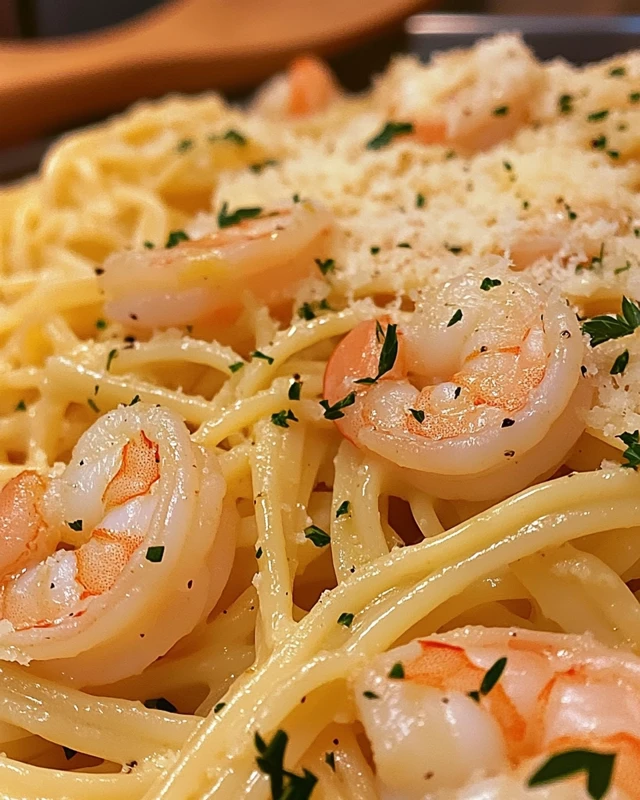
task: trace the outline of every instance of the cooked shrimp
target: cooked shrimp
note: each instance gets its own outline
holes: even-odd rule
[[[292,63],[285,74],[278,75],[266,84],[256,97],[256,105],[261,114],[278,118],[284,115],[291,117],[305,117],[325,110],[339,94],[339,89],[332,71],[324,61],[312,55],[307,55],[296,58]]]
[[[632,799],[640,798],[640,657],[611,650],[588,636],[474,627],[418,640],[377,657],[354,681],[355,702],[372,747],[383,800],[419,800],[452,796],[446,790],[458,789],[488,777],[516,771],[525,785],[547,759],[560,751],[583,749],[615,754],[612,785]],[[514,796],[467,791],[460,794],[463,798]],[[585,786],[584,773],[570,779]]]
[[[365,320],[343,339],[330,358],[325,372],[324,395],[331,406],[355,392],[354,401],[335,422],[343,435],[361,448],[376,454],[405,471],[405,476],[422,488],[441,497],[465,499],[491,499],[510,495],[558,466],[583,430],[582,412],[591,398],[590,386],[581,369],[586,354],[575,315],[558,295],[545,293],[530,280],[501,273],[485,280],[473,275],[457,278],[421,295],[414,312],[397,326],[398,352],[391,368],[378,378],[386,340],[394,331],[388,320],[382,324]]]
[[[465,152],[474,152],[488,149],[512,135],[531,119],[532,109],[543,79],[544,71],[518,37],[502,36],[481,42],[469,51],[457,51],[438,56],[428,70],[416,70],[413,64],[400,62],[391,73],[387,83],[382,85],[383,102],[389,104],[389,113],[396,119],[414,122],[416,138],[427,144],[443,144]]]
[[[0,517],[3,527],[0,562],[0,658],[25,663],[36,660],[38,671],[87,685],[108,683],[138,672],[169,649],[210,611],[228,579],[234,550],[235,526],[228,510],[223,514],[224,481],[215,456],[192,443],[184,423],[170,411],[141,403],[112,411],[96,422],[78,441],[70,463],[61,475],[47,480],[27,470],[12,480],[0,491]]]
[[[197,239],[182,241],[172,248],[113,254],[105,261],[100,281],[106,295],[105,314],[112,319],[137,328],[161,328],[188,324],[206,317],[214,317],[221,324],[232,322],[241,309],[241,292],[246,289],[271,307],[293,298],[301,281],[316,271],[315,259],[321,259],[326,255],[332,229],[332,220],[327,210],[318,204],[305,200],[270,213],[266,211],[255,218],[243,220]]]

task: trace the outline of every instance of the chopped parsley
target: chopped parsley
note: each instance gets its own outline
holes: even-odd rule
[[[374,378],[369,377],[356,380],[355,383],[360,384],[372,384],[378,381],[381,377],[392,369],[397,358],[398,352],[397,325],[389,323],[387,326],[379,357],[378,368],[377,374]]]
[[[625,432],[616,436],[617,439],[618,437],[627,447],[622,456],[628,460],[621,465],[625,468],[632,468],[635,470],[640,464],[640,435],[637,429],[633,433]]]
[[[92,398],[88,398],[87,403],[92,410],[96,413],[100,413],[100,409],[99,408]]]
[[[109,351],[106,366],[106,371],[110,371],[110,369],[112,362],[118,355],[118,353],[117,349],[113,349]]]
[[[329,311],[332,309],[325,298],[319,301],[305,302],[296,310],[299,317],[308,321],[315,319],[317,315],[317,311]]]
[[[239,370],[244,366],[244,362],[240,361],[229,365],[229,370],[233,373],[237,372]]]
[[[457,309],[452,316],[448,323],[447,322],[447,327],[451,327],[461,321],[463,317],[463,313],[461,309]]]
[[[304,529],[305,538],[311,541],[315,546],[319,548],[327,546],[331,541],[330,537],[327,533],[317,526],[312,524]]]
[[[350,505],[351,505],[349,500],[346,500],[341,503],[336,512],[336,519],[344,515],[348,515],[350,512]]]
[[[508,114],[509,110],[509,106],[505,105],[501,106],[499,106],[493,109],[492,114],[495,116],[505,116]]]
[[[506,171],[512,171],[513,168],[511,163],[508,161],[503,161],[503,166]]]
[[[609,71],[609,76],[614,77],[620,77],[626,75],[626,69],[623,65],[618,67],[612,68]]]
[[[292,197],[292,201],[296,204],[300,202],[300,196],[298,193],[294,193]]]
[[[396,662],[392,667],[387,676],[391,679],[401,680],[405,678],[405,672],[403,664],[400,662]]]
[[[70,748],[63,746],[62,748],[64,752],[65,758],[68,760],[72,759],[77,753],[77,751],[71,748]]]
[[[274,358],[261,352],[256,350],[251,353],[251,358],[258,358],[267,361],[268,364],[271,365],[274,363]]]
[[[300,380],[295,379],[291,384],[288,391],[288,399],[293,400],[300,400],[302,384]]]
[[[460,246],[453,246],[445,244],[445,248],[451,253],[456,255],[462,252],[463,248]]]
[[[177,246],[180,242],[184,241],[188,241],[190,238],[184,230],[176,230],[170,232],[166,241],[165,248],[169,249]]]
[[[260,174],[266,167],[276,166],[280,163],[276,160],[272,159],[268,159],[259,163],[255,163],[249,166],[249,169],[256,174]]]
[[[571,207],[565,201],[564,206],[569,220],[573,221],[573,220],[577,219],[577,213],[571,209]]]
[[[610,158],[614,160],[619,159],[620,155],[619,151],[615,150],[609,150],[608,149],[607,154]]]
[[[324,260],[317,258],[313,260],[320,270],[323,276],[327,275],[329,272],[333,272],[335,269],[335,260],[331,258]]]
[[[627,260],[625,266],[614,269],[614,274],[617,275],[627,271],[631,268],[631,262]]]
[[[146,708],[154,710],[160,710],[172,713],[177,713],[177,708],[169,701],[163,697],[147,699],[143,704]]]
[[[258,753],[256,760],[259,770],[269,777],[272,800],[309,800],[317,780],[316,776],[305,768],[301,776],[284,769],[284,762],[285,752],[288,742],[288,736],[284,730],[278,730],[268,744],[256,731],[254,738],[255,747]]]
[[[363,696],[368,699],[379,699],[379,695],[374,692],[370,690],[367,690],[363,691]]]
[[[629,102],[633,104],[640,102],[640,92],[633,92],[629,94]]]
[[[298,421],[291,409],[285,410],[284,409],[280,411],[271,415],[271,420],[274,425],[285,428],[289,428],[289,421]]]
[[[596,138],[591,141],[591,145],[594,149],[598,149],[602,150],[606,148],[607,142],[607,137],[602,134]]]
[[[522,207],[524,210],[528,210],[530,206],[530,204],[528,200],[524,200],[523,202],[522,200]]]
[[[605,109],[600,111],[590,113],[587,117],[587,121],[592,122],[596,122],[601,121],[607,118],[609,114],[609,110]]]
[[[618,355],[613,364],[610,370],[610,374],[613,375],[622,374],[626,368],[628,364],[629,360],[629,352],[626,348],[623,352]]]
[[[425,411],[411,408],[409,410],[412,415],[420,425],[424,421],[425,417]]]
[[[355,402],[356,396],[355,392],[351,392],[343,398],[331,406],[327,400],[320,401],[320,404],[324,410],[324,417],[329,420],[335,420],[344,417],[343,409],[354,404]]]
[[[326,764],[335,772],[336,767],[335,766],[335,755],[333,751],[325,752],[325,757],[324,759]]]
[[[261,207],[255,207],[239,208],[230,214],[228,204],[225,200],[222,206],[217,218],[218,225],[221,229],[233,226],[238,224],[245,220],[249,220],[259,217],[263,210]]]
[[[402,242],[395,245],[399,248],[411,249],[412,247],[412,245],[410,243],[406,242]]]
[[[379,133],[374,136],[371,140],[367,142],[366,148],[370,150],[379,150],[389,145],[396,137],[414,133],[414,125],[410,122],[400,122],[388,121],[383,127]]]
[[[154,563],[158,563],[162,562],[164,554],[165,547],[161,545],[148,547],[145,556],[146,560]]]
[[[107,323],[106,320],[102,319],[97,319],[95,325],[98,330],[103,330],[107,327]]]
[[[141,398],[137,393],[128,404],[129,408],[130,407],[140,402],[141,402]]]
[[[83,519],[79,519],[74,521],[66,523],[70,529],[75,530],[73,531],[79,532],[83,530]]]
[[[256,559],[260,559],[262,557],[263,553],[263,549],[262,547],[258,547],[255,553],[255,555]]]
[[[216,714],[220,712],[226,705],[226,703],[224,702],[218,702],[214,707],[213,712]]]
[[[558,100],[558,108],[561,114],[566,114],[573,112],[573,95],[569,94],[561,94]]]
[[[499,286],[502,282],[498,279],[493,279],[486,277],[481,281],[480,289],[484,291],[488,291],[493,288]]]
[[[343,612],[339,617],[337,621],[339,625],[349,628],[351,627],[355,614],[347,612]]]
[[[507,664],[507,657],[502,657],[495,662],[487,671],[483,677],[479,691],[471,691],[467,695],[479,703],[481,696],[487,696],[498,682]]]
[[[21,411],[26,411],[27,409],[26,403],[25,403],[24,399],[21,399],[17,404],[14,409],[16,412]]]
[[[582,331],[590,336],[590,345],[594,347],[612,339],[622,338],[633,333],[640,325],[640,306],[623,295],[622,304],[622,314],[597,316],[584,322],[582,326]]]
[[[234,129],[230,129],[222,136],[223,140],[230,141],[240,146],[243,146],[247,144],[247,138]]]
[[[549,758],[528,780],[528,786],[533,787],[558,781],[581,772],[586,772],[587,793],[594,800],[601,800],[606,794],[610,786],[616,757],[616,753],[603,753],[585,749],[575,749],[557,753]]]
[[[423,208],[425,204],[425,198],[423,194],[421,193],[417,193],[416,198],[415,204],[417,208]]]
[[[189,151],[194,145],[193,139],[186,138],[179,141],[177,145],[177,152],[182,153]]]
[[[144,248],[147,249],[154,249],[155,246],[153,242],[149,240],[145,240],[143,244]]]
[[[371,246],[370,249],[370,253],[373,255],[377,255],[380,251],[380,247],[378,246]]]

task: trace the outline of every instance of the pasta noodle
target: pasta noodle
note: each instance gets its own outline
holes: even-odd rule
[[[49,662],[2,638],[23,630],[9,621],[9,594],[16,575],[3,575],[0,680],[0,797],[10,800],[189,800],[278,799],[260,743],[287,732],[279,780],[314,780],[300,800],[387,798],[380,772],[353,694],[353,683],[371,661],[395,646],[469,625],[593,636],[612,650],[640,654],[640,475],[638,435],[640,424],[640,210],[637,197],[640,103],[640,54],[578,70],[561,61],[539,66],[516,37],[499,37],[426,66],[402,57],[363,97],[345,97],[319,65],[273,79],[249,111],[231,108],[215,95],[145,103],[102,125],[70,135],[54,146],[37,177],[0,192],[0,484],[10,487],[26,470],[54,483],[85,464],[73,449],[91,441],[89,455],[116,433],[102,420],[176,414],[189,430],[171,438],[177,487],[166,497],[157,448],[151,477],[132,497],[163,499],[168,539],[152,539],[145,561],[159,564],[184,516],[186,548],[172,569],[202,594],[203,614],[191,613],[183,584],[169,605],[172,575],[130,594],[159,591],[154,621],[139,631],[121,606],[122,625],[137,641],[124,645],[112,630],[98,649],[106,675],[156,629],[194,622],[141,665],[102,681],[67,668],[91,646]],[[48,554],[55,561],[95,537],[71,509],[62,519],[67,538]],[[443,336],[459,336],[458,350],[488,330],[498,350],[489,380],[481,373],[486,344],[459,358]],[[218,540],[236,538],[224,581],[223,552],[189,551],[215,516]],[[535,440],[517,439],[533,396],[547,427]],[[302,74],[316,106],[296,111],[285,103]],[[4,548],[20,524],[0,504]],[[144,454],[136,453],[135,481],[145,480]],[[157,447],[147,425],[137,447]],[[508,358],[531,358],[521,374]],[[503,64],[525,65],[516,81]],[[202,572],[214,575],[206,592],[199,583]],[[136,439],[129,433],[120,472]],[[104,506],[116,477],[99,493]],[[451,411],[459,397],[468,410]],[[55,626],[37,621],[28,631]]]

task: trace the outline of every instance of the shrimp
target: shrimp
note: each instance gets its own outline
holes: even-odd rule
[[[111,319],[133,328],[163,328],[188,324],[206,317],[214,317],[218,323],[228,324],[237,317],[241,309],[241,291],[247,290],[272,308],[294,297],[301,281],[318,271],[314,259],[321,259],[327,254],[332,230],[332,219],[325,207],[308,200],[304,200],[281,209],[233,224],[197,239],[183,241],[167,249],[112,254],[105,262],[99,279],[106,296],[105,313]]]
[[[406,478],[424,490],[448,499],[499,499],[520,490],[536,479],[555,471],[584,429],[583,413],[589,404],[592,392],[583,363],[586,354],[576,316],[556,293],[547,294],[528,278],[499,271],[499,277],[462,276],[421,294],[414,311],[395,329],[388,320],[362,322],[341,341],[326,364],[323,393],[330,406],[347,401],[336,424],[343,435],[360,448],[375,454],[403,471]],[[393,332],[397,337],[397,357],[382,376],[377,375]]]
[[[3,532],[0,547],[0,658],[25,663],[36,661],[37,672],[86,685],[106,684],[139,672],[192,630],[214,605],[228,580],[235,547],[235,519],[223,503],[225,483],[215,455],[191,443],[187,428],[176,415],[163,408],[141,404],[118,408],[99,419],[79,440],[64,473],[48,479],[26,470],[10,481],[0,492],[0,517]]]
[[[588,635],[559,634],[513,629],[471,627],[414,641],[377,657],[352,682],[359,715],[371,744],[383,800],[420,800],[452,796],[450,792],[500,774],[519,778],[523,787],[545,761],[560,751],[587,749],[615,755],[612,786],[632,800],[640,799],[640,657],[606,648]],[[520,797],[519,793],[506,794],[466,791],[454,796],[467,798]],[[560,797],[589,797],[585,792]],[[584,773],[571,780],[585,783]]]
[[[517,36],[500,36],[480,43],[470,50],[456,51],[438,56],[428,69],[420,69],[408,61],[398,63],[381,89],[383,100],[394,118],[413,122],[416,139],[426,144],[443,144],[467,153],[485,150],[512,136],[529,121],[544,78],[543,69]]]
[[[280,118],[284,115],[293,118],[310,116],[326,109],[339,95],[339,89],[332,71],[324,61],[312,55],[305,55],[297,58],[290,64],[287,73],[276,76],[263,87],[256,98],[256,108],[262,115]]]

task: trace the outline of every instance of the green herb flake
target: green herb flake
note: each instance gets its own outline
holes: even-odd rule
[[[107,360],[106,365],[106,372],[110,371],[110,368],[113,361],[118,355],[118,353],[117,349],[113,349],[109,351]]]
[[[331,541],[330,537],[327,533],[317,526],[312,524],[304,529],[304,534],[305,538],[311,541],[315,546],[319,548],[327,546]]]
[[[165,248],[170,249],[176,247],[179,243],[184,241],[188,241],[190,238],[184,230],[176,230],[170,232],[166,241]]]
[[[623,352],[618,355],[613,364],[610,370],[610,375],[615,375],[624,373],[629,361],[629,351],[625,349]]]
[[[229,370],[233,373],[237,372],[239,370],[245,365],[244,362],[240,361],[229,365]]]
[[[461,246],[453,246],[445,244],[445,248],[451,253],[456,255],[461,253],[463,249]]]
[[[336,512],[336,519],[342,516],[350,514],[351,505],[349,500],[344,500],[339,506]]]
[[[321,274],[324,276],[331,272],[334,272],[335,268],[335,260],[331,258],[324,260],[317,258],[313,260],[320,270]]]
[[[626,69],[623,65],[618,67],[614,67],[609,70],[609,76],[614,77],[621,77],[626,75]]]
[[[130,407],[137,404],[137,403],[141,402],[141,398],[137,393],[128,404],[129,408]]]
[[[635,104],[639,102],[640,102],[640,92],[633,92],[629,94],[628,98],[630,103]]]
[[[405,678],[405,672],[403,664],[400,662],[396,662],[392,667],[387,676],[391,679],[401,680]]]
[[[169,701],[163,697],[147,699],[143,704],[146,708],[154,710],[159,710],[172,713],[177,713],[177,708]]]
[[[493,288],[501,285],[503,283],[498,279],[492,279],[486,276],[482,281],[479,288],[483,291],[488,291]]]
[[[146,560],[155,563],[160,563],[163,559],[165,547],[161,545],[148,547],[145,556]]]
[[[188,151],[193,148],[194,144],[194,139],[186,138],[179,141],[177,145],[177,151],[180,153],[184,153]]]
[[[320,401],[320,405],[324,410],[324,417],[329,420],[334,420],[339,419],[345,416],[342,410],[343,409],[354,404],[355,403],[356,395],[355,390],[331,406],[327,400]]]
[[[619,438],[627,447],[622,456],[628,460],[621,465],[625,468],[633,468],[635,471],[640,464],[640,445],[639,441],[640,435],[637,429],[633,433],[625,432],[616,436],[616,438]]]
[[[256,559],[260,559],[262,557],[263,553],[263,549],[262,547],[258,547],[255,554]]]
[[[77,751],[71,748],[69,748],[65,746],[62,747],[66,760],[71,760],[76,754],[77,756]]]
[[[226,705],[226,703],[224,702],[220,702],[215,705],[213,710],[214,714],[216,714],[220,712]]]
[[[292,201],[295,205],[296,204],[300,202],[300,196],[298,193],[294,193],[292,197]]]
[[[620,152],[616,150],[607,150],[607,154],[611,159],[616,160],[620,157]]]
[[[423,410],[419,410],[411,408],[408,409],[417,422],[421,424],[424,422],[425,417],[425,413]]]
[[[279,161],[272,159],[268,159],[259,163],[255,163],[249,166],[249,169],[256,174],[260,174],[265,168],[279,165]]]
[[[100,409],[99,408],[92,398],[87,398],[87,403],[92,410],[96,413],[100,413]]]
[[[381,248],[378,246],[371,246],[370,248],[370,252],[372,255],[376,255],[379,253]]]
[[[145,240],[143,243],[144,248],[147,249],[153,249],[156,247],[155,246],[153,242],[149,240]]]
[[[395,245],[399,248],[411,249],[412,247],[412,245],[410,243],[406,242],[402,242]]]
[[[326,764],[335,772],[336,768],[335,763],[335,755],[333,751],[330,751],[325,753],[324,759]]]
[[[524,200],[523,202],[522,200],[522,207],[524,210],[528,210],[530,206],[530,204],[528,200]]]
[[[256,358],[264,360],[271,366],[274,362],[274,358],[261,352],[256,350],[251,353],[251,358]]]
[[[298,380],[294,380],[291,384],[288,391],[288,399],[297,401],[300,400],[302,384],[302,382]]]
[[[572,210],[572,208],[565,201],[564,206],[569,220],[573,221],[578,218],[576,217],[578,216],[576,212]]]
[[[499,106],[493,109],[492,114],[495,116],[505,116],[508,114],[509,110],[509,106],[505,105],[501,106]]]
[[[22,398],[16,405],[14,410],[17,412],[22,412],[27,410],[27,407],[25,402]]]
[[[447,327],[451,327],[461,321],[463,317],[463,313],[461,309],[457,309],[452,316],[447,324]]]
[[[83,530],[83,520],[79,519],[74,521],[68,522],[66,523],[69,528],[74,531],[79,532]]]
[[[425,196],[421,193],[417,193],[416,196],[415,204],[417,208],[423,208],[425,204]]]
[[[298,420],[290,409],[286,410],[282,410],[278,412],[271,415],[271,420],[274,425],[285,428],[289,428],[289,421],[293,421],[297,422]]]
[[[374,377],[370,377],[359,379],[353,382],[359,384],[371,384],[377,382],[381,377],[392,369],[397,358],[398,351],[397,328],[397,324],[388,324],[384,337],[379,358],[377,375]]]
[[[410,122],[400,122],[388,121],[383,127],[380,132],[367,142],[366,148],[370,150],[379,150],[389,145],[397,137],[412,134],[414,131],[414,125]]]
[[[558,109],[561,114],[565,114],[572,113],[573,109],[573,103],[574,97],[570,94],[562,94],[558,99]]]
[[[591,145],[594,149],[605,150],[607,143],[607,137],[602,134],[591,141]]]
[[[258,753],[256,761],[260,771],[269,776],[272,800],[309,800],[317,781],[316,775],[303,768],[302,776],[284,769],[284,758],[288,740],[288,736],[284,730],[278,730],[268,744],[256,731],[254,738],[255,747]]]
[[[617,275],[623,273],[627,271],[631,268],[631,262],[627,260],[625,266],[614,269],[614,274]]]
[[[586,772],[587,793],[594,800],[603,800],[610,787],[616,757],[616,753],[603,753],[585,749],[577,749],[559,752],[549,758],[528,780],[528,788],[556,782],[581,772]]]
[[[363,696],[368,699],[379,699],[379,695],[374,692],[370,690],[367,690],[363,691]]]
[[[503,166],[505,170],[510,172],[513,168],[511,163],[508,161],[503,161]]]
[[[350,628],[354,619],[354,613],[344,612],[340,614],[337,620],[338,624],[348,628]]]
[[[236,130],[234,129],[228,129],[222,137],[222,139],[226,141],[230,141],[240,146],[245,146],[247,143],[247,138]]]
[[[103,330],[107,327],[107,323],[106,320],[102,319],[97,319],[95,325],[98,330]]]
[[[239,224],[243,221],[258,218],[262,213],[263,209],[260,207],[237,208],[234,212],[229,213],[228,203],[224,202],[218,215],[217,220],[219,228],[223,229],[229,227]]]
[[[584,322],[581,330],[590,337],[590,345],[594,347],[610,340],[624,337],[634,332],[640,325],[640,306],[623,295],[622,304],[622,314],[597,316]]]
[[[609,114],[609,110],[605,109],[600,111],[590,113],[587,117],[587,121],[592,122],[596,122],[601,121],[607,118]]]

